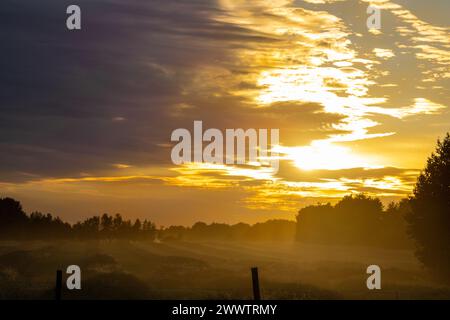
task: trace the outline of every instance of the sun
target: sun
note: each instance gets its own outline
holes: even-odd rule
[[[309,146],[293,147],[279,147],[279,153],[285,155],[285,159],[293,161],[296,167],[302,170],[337,170],[353,168],[377,168],[381,167],[364,157],[353,152],[350,148],[336,145],[328,141],[322,141],[313,141]]]

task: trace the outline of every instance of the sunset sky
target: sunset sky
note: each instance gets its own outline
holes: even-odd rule
[[[0,63],[0,196],[17,197],[28,211],[50,212],[72,222],[105,212],[150,219],[159,225],[188,224],[198,221],[213,222],[255,222],[275,218],[293,219],[299,208],[309,204],[332,201],[348,194],[362,192],[382,198],[384,202],[401,199],[411,193],[417,175],[440,137],[450,130],[450,29],[449,22],[450,0],[296,0],[151,0],[94,0],[56,1],[2,0],[0,11],[1,58]],[[196,163],[177,166],[171,162],[171,132],[179,127],[192,130],[194,120],[202,120],[204,128],[279,129],[280,168],[277,173],[260,166],[204,165]],[[80,5],[82,12],[82,31],[66,30],[66,7],[71,4]],[[368,30],[366,9],[371,4],[381,7],[381,30]]]

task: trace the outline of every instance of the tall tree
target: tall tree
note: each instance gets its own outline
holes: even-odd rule
[[[0,237],[4,238],[13,237],[23,236],[25,231],[26,226],[28,219],[19,202],[11,198],[0,198]]]
[[[428,158],[426,166],[419,176],[411,200],[411,210],[407,217],[409,234],[415,239],[417,244],[416,255],[420,261],[437,275],[442,277],[450,282],[450,135],[447,133],[446,137],[442,141],[438,140],[435,152]]]

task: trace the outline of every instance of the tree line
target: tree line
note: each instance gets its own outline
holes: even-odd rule
[[[167,228],[163,228],[159,230],[159,238],[164,241],[191,240],[202,240],[235,241],[292,241],[295,239],[296,223],[293,221],[278,219],[274,219],[252,225],[245,223],[239,223],[231,225],[223,223],[215,223],[207,224],[203,222],[197,222],[192,227],[176,226],[171,226]]]
[[[238,223],[234,224],[198,222],[189,227],[176,225],[157,228],[153,222],[146,220],[142,221],[138,219],[133,221],[124,219],[120,214],[113,215],[105,214],[88,218],[75,224],[71,224],[49,214],[44,214],[40,212],[25,213],[20,202],[11,198],[0,198],[0,239],[21,239],[34,240],[79,238],[80,239],[115,239],[177,241],[213,240],[222,241],[298,241],[304,243],[357,245],[366,245],[386,247],[412,247],[412,242],[407,233],[407,224],[406,217],[410,209],[410,200],[405,199],[397,203],[391,203],[385,209],[380,200],[363,194],[346,196],[333,206],[329,203],[309,206],[300,210],[296,221],[277,219],[270,220],[251,225],[246,223]]]
[[[346,196],[334,205],[328,203],[308,206],[300,210],[297,216],[297,226],[296,239],[301,242],[308,243],[372,246],[405,248],[413,246],[412,240],[406,231],[408,227],[406,218],[410,208],[410,204],[408,199],[404,199],[397,203],[391,202],[385,209],[380,199],[362,194]]]
[[[147,220],[141,222],[138,218],[134,221],[124,219],[119,213],[113,216],[106,213],[100,216],[91,217],[72,225],[50,214],[43,214],[40,212],[33,212],[28,215],[25,213],[20,202],[11,198],[0,198],[0,239],[17,240],[74,239],[72,238],[85,239],[129,239],[142,240],[149,239],[153,240],[156,236],[156,227],[154,223]]]
[[[138,218],[134,221],[126,220],[119,214],[113,216],[106,213],[100,216],[94,216],[73,224],[68,223],[50,214],[43,214],[39,212],[33,212],[27,215],[24,211],[20,202],[11,198],[0,198],[0,239],[11,240],[23,240],[68,239],[72,238],[85,239],[116,239],[172,241],[189,240],[220,240],[227,241],[231,240],[268,241],[293,241],[295,237],[295,222],[286,220],[272,220],[252,225],[244,223],[239,223],[232,225],[221,223],[215,223],[207,224],[203,222],[197,222],[192,227],[174,226],[157,228],[153,222],[146,220],[141,222]]]

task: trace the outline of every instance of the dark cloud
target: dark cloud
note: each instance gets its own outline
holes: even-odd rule
[[[298,181],[319,182],[323,182],[323,179],[339,179],[343,178],[348,179],[380,179],[387,176],[398,177],[402,179],[406,183],[410,183],[414,182],[418,174],[418,170],[391,167],[375,168],[371,169],[369,168],[354,168],[334,170],[314,170],[308,171],[297,168],[292,162],[286,161],[281,161],[279,170],[277,176],[287,181]]]
[[[323,123],[325,128],[340,119],[332,115],[318,115],[321,106],[306,107],[296,110],[291,106],[281,106],[268,110],[256,110],[248,107],[244,98],[230,95],[220,86],[193,86],[192,82],[200,69],[211,66],[231,75],[249,72],[244,66],[233,65],[232,48],[259,45],[277,40],[260,33],[231,24],[219,22],[211,17],[220,13],[214,2],[205,0],[196,1],[82,0],[77,2],[82,11],[82,31],[70,31],[66,29],[66,8],[72,1],[49,1],[3,0],[0,11],[2,48],[0,55],[0,97],[1,101],[0,120],[0,176],[2,181],[19,181],[37,177],[74,176],[104,169],[112,163],[129,163],[143,165],[170,161],[168,150],[157,146],[168,142],[172,129],[192,125],[192,120],[203,119],[208,127],[259,127],[278,128],[286,117],[299,118],[298,126],[304,125],[312,128]],[[188,103],[194,108],[174,114],[174,108],[181,103]],[[234,89],[252,88],[253,84],[240,81]],[[295,128],[285,128],[290,135],[296,134]]]
[[[227,33],[216,23],[207,18],[215,9],[206,2],[172,2],[168,4],[163,1],[77,1],[82,9],[82,31],[69,32],[65,27],[66,11],[69,1],[45,1],[33,2],[20,1],[3,1],[0,16],[2,46],[0,64],[1,111],[0,118],[0,169],[2,180],[17,179],[21,176],[28,177],[28,173],[55,176],[93,170],[129,157],[137,163],[151,160],[157,150],[155,144],[168,136],[164,126],[169,124],[167,110],[181,96],[182,85],[188,78],[187,69],[210,57],[216,57],[221,51],[202,42],[200,38],[206,36],[202,30],[208,30],[209,36],[215,32]],[[239,34],[239,30],[229,28],[229,35]],[[186,37],[198,37],[197,41],[189,42]]]

